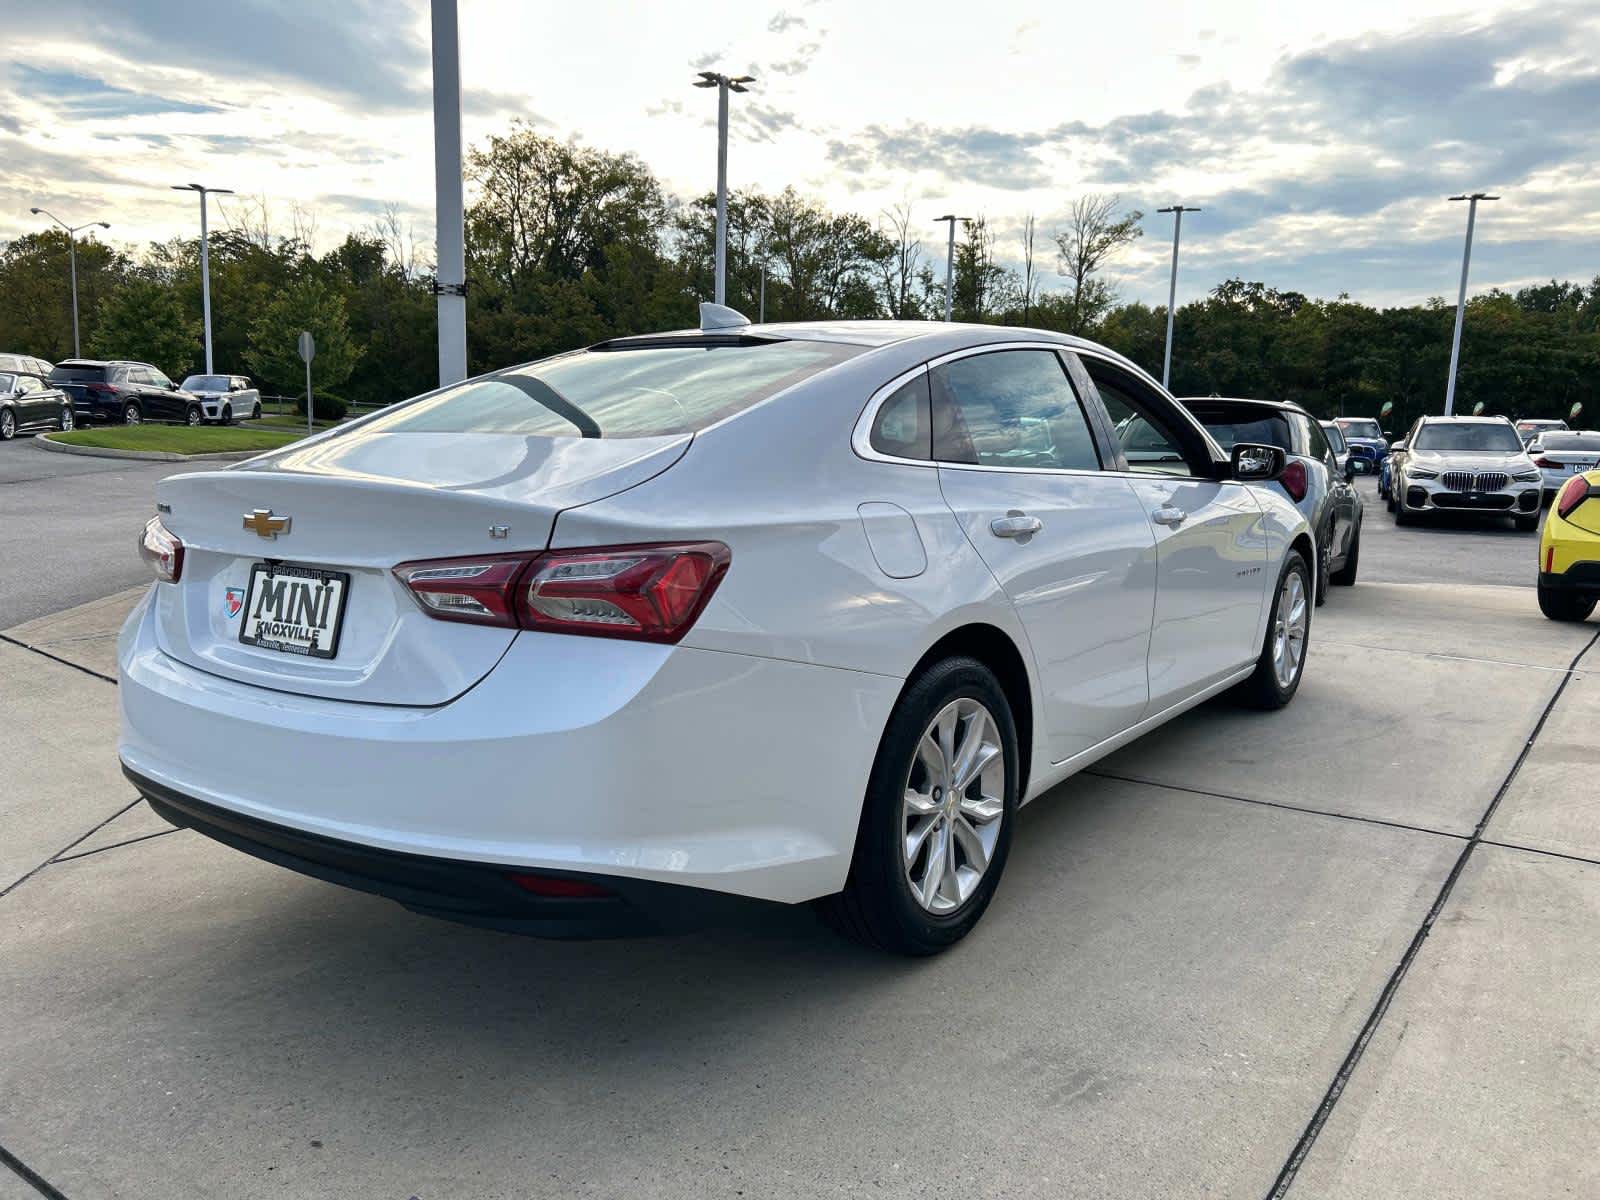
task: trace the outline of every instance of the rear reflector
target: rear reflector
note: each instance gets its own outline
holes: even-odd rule
[[[729,549],[720,542],[623,546],[553,551],[537,555],[439,559],[403,563],[393,569],[425,612],[436,619],[553,632],[675,643],[687,632],[714,593],[732,558]]]
[[[615,893],[598,885],[575,879],[533,874],[512,873],[507,876],[517,886],[534,895],[548,898],[569,899],[593,899],[614,897]]]
[[[175,582],[180,578],[183,561],[183,545],[180,539],[165,528],[159,516],[151,518],[144,527],[138,546],[141,557],[152,569],[157,581]]]
[[[1565,520],[1572,512],[1590,496],[1591,489],[1587,479],[1581,475],[1576,475],[1569,480],[1558,494],[1555,503],[1559,515]]]

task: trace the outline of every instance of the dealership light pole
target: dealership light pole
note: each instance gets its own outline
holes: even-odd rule
[[[718,88],[718,129],[714,301],[719,305],[726,304],[727,179],[727,160],[729,121],[729,92],[746,93],[749,89],[743,85],[755,81],[753,76],[730,77],[716,72],[701,71],[699,80],[692,85],[698,88]]]
[[[1447,416],[1453,414],[1454,399],[1459,353],[1464,317],[1464,310],[1476,209],[1479,201],[1494,201],[1500,198],[1480,192],[1467,195],[1458,195],[1447,198],[1453,202],[1465,200],[1469,202],[1468,218],[1460,280],[1458,303],[1453,336],[1444,412]]]
[[[213,374],[212,327],[209,291],[208,225],[207,198],[209,194],[234,194],[232,189],[209,188],[197,183],[191,183],[184,185],[173,185],[171,190],[186,190],[198,193],[200,200],[201,228],[200,246],[205,368],[207,374]]]
[[[953,272],[955,233],[956,223],[968,223],[972,218],[951,214],[947,214],[935,218],[935,223],[948,221],[947,258],[945,313],[944,318],[947,323],[952,320],[953,310]]]
[[[436,191],[436,271],[433,289],[437,296],[438,354],[440,385],[445,386],[467,378],[466,291],[461,136],[461,97],[457,0],[431,0],[431,18]]]
[[[74,356],[81,357],[81,348],[79,342],[79,319],[76,274],[75,247],[76,235],[81,230],[96,226],[106,229],[110,228],[109,223],[102,221],[89,222],[76,226],[69,226],[51,213],[39,207],[30,208],[32,214],[46,216],[68,233],[73,326]]]
[[[1173,340],[1175,297],[1182,215],[1186,212],[1200,212],[1201,208],[1184,206],[1180,204],[1158,209],[1158,213],[1174,213],[1174,231],[1169,290],[1169,296],[1162,382],[1164,388],[1170,386],[1170,366]]]

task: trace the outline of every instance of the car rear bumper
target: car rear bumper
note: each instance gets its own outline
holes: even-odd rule
[[[722,893],[625,877],[563,872],[542,873],[541,879],[574,882],[609,893],[601,896],[535,895],[513,881],[520,868],[408,854],[330,838],[252,818],[199,800],[123,767],[126,776],[162,818],[257,858],[321,880],[387,898],[421,914],[502,931],[552,938],[595,938],[667,932],[724,920],[757,917],[768,903]]]
[[[1600,561],[1593,560],[1573,563],[1565,572],[1539,572],[1538,585],[1541,590],[1571,594],[1587,598],[1600,599]]]
[[[231,680],[182,664],[159,650],[147,602],[136,608],[119,640],[120,755],[125,769],[151,788],[260,823],[371,850],[461,863],[650,881],[792,903],[837,891],[847,875],[871,760],[901,683],[891,677],[715,651],[612,642],[604,659],[572,651],[588,639],[524,632],[485,679],[451,703],[424,709],[297,696]]]

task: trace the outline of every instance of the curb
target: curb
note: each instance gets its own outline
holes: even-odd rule
[[[40,434],[33,439],[35,445],[54,452],[94,457],[179,462],[209,461],[241,461],[256,456],[267,451],[214,452],[185,455],[169,452],[128,450],[83,446],[54,441],[49,434]]]

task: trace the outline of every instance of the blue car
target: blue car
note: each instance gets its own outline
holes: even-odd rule
[[[1340,416],[1334,420],[1343,433],[1349,449],[1351,461],[1358,472],[1378,474],[1388,455],[1389,444],[1376,419]],[[1380,473],[1380,489],[1383,487]]]
[[[1378,489],[1380,497],[1387,501],[1390,497],[1391,473],[1391,458],[1385,454],[1380,466],[1378,477]]]

